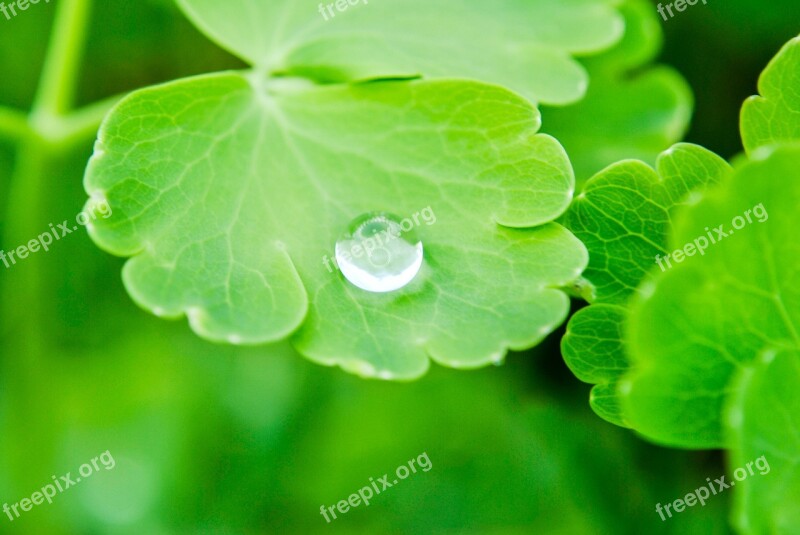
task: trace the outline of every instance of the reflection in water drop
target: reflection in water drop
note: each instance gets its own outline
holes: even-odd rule
[[[411,282],[420,270],[423,258],[423,246],[410,227],[405,229],[399,217],[383,212],[371,212],[358,217],[351,222],[346,235],[337,241],[335,249],[336,261],[341,271],[348,281],[362,289],[373,292],[388,292],[402,288]]]

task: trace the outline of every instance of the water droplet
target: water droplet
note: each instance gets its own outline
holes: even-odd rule
[[[349,224],[347,234],[337,241],[335,248],[335,254],[338,266],[349,282],[362,289],[373,292],[389,292],[402,288],[411,282],[420,270],[423,258],[423,245],[413,231],[413,222],[409,219],[404,220],[394,215],[383,212],[371,212],[358,217]]]

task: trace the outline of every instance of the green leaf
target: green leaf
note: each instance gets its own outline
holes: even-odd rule
[[[531,100],[562,104],[577,101],[584,95],[587,84],[586,72],[571,56],[598,52],[615,43],[622,35],[623,21],[614,8],[614,0],[485,0],[477,4],[458,0],[386,0],[349,3],[346,10],[331,16],[325,7],[336,3],[313,0],[233,0],[226,2],[207,0],[178,0],[188,17],[205,33],[223,47],[264,71],[300,76],[322,82],[340,82],[385,77],[462,77],[499,84],[514,90]]]
[[[596,412],[604,418],[619,425],[626,425],[616,394],[616,382],[629,366],[622,350],[621,333],[628,301],[648,272],[655,268],[657,256],[667,254],[667,237],[671,227],[673,210],[687,202],[690,193],[717,182],[729,172],[729,166],[716,155],[700,147],[688,144],[677,144],[658,158],[655,170],[640,161],[627,161],[612,165],[588,181],[583,191],[575,200],[562,221],[586,245],[590,255],[590,263],[583,276],[592,305],[580,311],[571,319],[565,336],[562,340],[562,353],[567,364],[579,379],[599,385],[592,391],[591,403]]]
[[[727,447],[731,449],[729,469],[739,483],[735,495],[734,523],[742,533],[791,533],[800,521],[795,509],[800,493],[800,476],[796,469],[798,458],[798,361],[800,305],[797,287],[800,271],[792,230],[798,222],[800,145],[779,146],[798,139],[796,89],[798,48],[796,38],[783,49],[762,75],[759,86],[764,97],[755,97],[746,102],[742,114],[742,136],[752,161],[741,160],[732,179],[682,215],[670,240],[674,248],[689,243],[712,242],[703,257],[687,257],[643,288],[644,298],[632,309],[627,345],[634,366],[619,386],[626,422],[650,439],[664,444],[686,447]]]
[[[626,309],[616,305],[597,304],[580,310],[570,318],[566,333],[562,341],[562,354],[568,366],[578,379],[587,383],[594,384],[590,394],[590,404],[593,410],[604,419],[617,425],[627,427],[617,394],[617,382],[628,369],[628,361],[623,351],[622,336],[622,327],[625,321]]]
[[[699,146],[681,143],[674,146],[658,158],[655,170],[640,161],[627,161],[612,165],[591,179],[562,220],[587,246],[592,258],[584,276],[592,285],[594,296],[592,302],[624,304],[645,276],[655,265],[656,255],[666,253],[667,236],[671,227],[671,213],[674,208],[685,203],[689,193],[720,181],[730,169],[727,163],[716,155]]]
[[[800,525],[800,472],[800,394],[800,353],[793,351],[776,352],[771,350],[763,353],[755,364],[742,370],[740,378],[735,383],[735,393],[728,408],[727,421],[732,451],[730,463],[732,467],[746,470],[749,476],[736,487],[734,522],[742,533],[794,533]]]
[[[745,102],[741,116],[741,129],[743,142],[746,150],[751,154],[760,147],[783,142],[791,142],[800,140],[800,84],[800,36],[786,44],[761,75],[758,86],[760,95],[752,97]]]
[[[631,158],[654,164],[658,154],[680,140],[688,128],[693,106],[692,92],[684,78],[673,69],[662,65],[649,66],[661,50],[662,38],[660,23],[651,4],[643,0],[628,0],[619,9],[625,18],[625,33],[623,39],[612,48],[599,55],[581,60],[589,72],[590,84],[585,99],[566,107],[545,107],[542,111],[545,131],[558,139],[566,149],[573,164],[579,184],[612,163]]]
[[[286,83],[260,87],[261,82],[235,72],[188,79],[134,93],[120,104],[105,122],[86,176],[85,187],[94,199],[108,199],[114,216],[98,220],[89,232],[100,246],[115,254],[132,257],[122,273],[129,292],[142,307],[169,318],[186,314],[193,329],[203,337],[235,343],[258,343],[282,339],[297,331],[293,342],[307,357],[369,376],[412,378],[426,372],[429,357],[449,366],[474,367],[501,359],[506,349],[531,347],[564,321],[569,303],[559,288],[578,276],[587,262],[584,246],[562,226],[547,223],[564,212],[572,197],[573,175],[563,148],[551,137],[537,133],[540,115],[530,104],[506,90],[469,82],[383,82],[351,86],[308,87]],[[333,256],[334,245],[353,218],[371,211],[390,211],[408,219],[429,206],[437,222],[418,226],[427,264],[412,285],[390,294],[365,293],[325,267],[324,258]]]
[[[703,254],[684,258],[680,264],[675,257],[671,269],[642,291],[645,296],[632,310],[627,345],[634,367],[620,385],[626,416],[638,432],[660,443],[683,447],[710,448],[727,446],[723,432],[722,409],[734,388],[732,381],[737,371],[754,363],[757,355],[770,350],[796,350],[800,345],[798,330],[800,318],[800,246],[794,236],[800,220],[800,146],[757,152],[752,161],[741,162],[726,187],[714,191],[684,214],[670,239],[672,250],[703,239],[710,244]]]

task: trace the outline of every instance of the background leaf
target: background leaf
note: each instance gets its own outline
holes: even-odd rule
[[[764,71],[759,80],[759,91],[761,95],[752,97],[746,101],[742,109],[741,128],[743,143],[748,153],[752,153],[760,147],[785,142],[800,140],[800,94],[796,91],[800,83],[800,36],[785,45]]]
[[[616,2],[611,0],[489,0],[477,4],[456,0],[382,0],[378,2],[349,4],[347,10],[330,16],[324,6],[334,4],[308,0],[235,0],[224,3],[207,0],[179,0],[179,4],[194,23],[219,44],[262,70],[303,77],[324,82],[338,82],[385,77],[460,77],[500,84],[536,101],[564,104],[580,99],[586,90],[587,80],[585,70],[570,56],[598,52],[621,39],[624,21],[613,7]]]
[[[742,151],[739,123],[742,102],[756,92],[757,77],[777,51],[788,41],[797,35],[800,18],[800,4],[794,0],[772,0],[768,9],[750,0],[728,0],[724,3],[710,1],[687,9],[674,18],[665,20],[659,19],[665,33],[665,46],[660,59],[680,71],[692,88],[696,101],[695,112],[690,129],[684,140],[705,147],[729,160]]]
[[[579,185],[607,166],[625,159],[638,159],[654,166],[657,155],[685,136],[694,106],[691,90],[681,75],[672,68],[661,65],[651,65],[662,47],[662,31],[651,3],[643,0],[628,0],[619,7],[625,21],[625,31],[623,39],[611,48],[598,55],[581,59],[589,74],[590,82],[586,97],[573,105],[562,107],[542,107],[544,130],[558,139],[567,150],[574,167]]]

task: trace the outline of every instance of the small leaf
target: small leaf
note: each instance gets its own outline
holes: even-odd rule
[[[616,394],[616,382],[627,369],[627,359],[622,351],[621,332],[625,319],[628,302],[639,284],[656,265],[656,258],[666,254],[667,235],[670,230],[673,210],[686,202],[689,194],[717,182],[730,171],[728,165],[713,153],[694,145],[678,144],[658,157],[656,171],[639,161],[627,161],[612,165],[591,179],[562,220],[589,249],[590,263],[583,276],[591,287],[591,306],[580,311],[571,319],[562,342],[562,353],[567,364],[579,379],[599,385],[592,390],[591,403],[596,412],[604,418],[618,425],[625,425]]]
[[[752,153],[760,147],[773,144],[800,140],[800,84],[800,36],[786,44],[761,75],[758,86],[761,96],[753,96],[744,103],[741,116],[741,128],[743,143],[748,153]]]
[[[579,100],[585,93],[587,82],[585,70],[570,56],[598,52],[613,44],[622,37],[623,23],[611,0],[485,0],[477,4],[460,0],[383,0],[371,2],[349,2],[345,11],[327,9],[335,3],[312,0],[231,0],[224,2],[209,0],[178,0],[188,17],[205,33],[222,46],[264,71],[303,77],[320,82],[341,82],[385,77],[459,77],[495,83],[514,90],[531,100],[562,104]]]
[[[721,180],[731,170],[726,162],[711,152],[698,146],[684,143],[673,146],[658,158],[655,170],[641,162],[627,161],[612,165],[591,179],[562,220],[587,246],[593,259],[583,276],[595,287],[595,297],[592,302],[624,304],[645,276],[656,264],[656,255],[666,254],[667,235],[671,229],[671,212],[678,206],[686,203],[689,194]]]
[[[86,190],[95,198],[108,198],[114,216],[97,221],[90,234],[100,246],[117,255],[132,256],[122,273],[129,292],[142,307],[169,318],[186,314],[194,330],[203,337],[235,343],[258,343],[282,339],[297,331],[293,342],[305,356],[369,376],[414,378],[425,372],[429,356],[449,366],[476,367],[500,359],[507,348],[529,348],[559,325],[567,314],[568,300],[558,288],[577,278],[587,262],[584,246],[563,227],[548,222],[559,216],[570,203],[574,180],[565,152],[553,138],[537,133],[540,115],[528,102],[503,89],[470,82],[382,82],[351,86],[309,86],[275,82],[265,87],[251,75],[228,73],[188,79],[141,91],[126,98],[107,118],[86,174]],[[373,211],[389,211],[410,219],[428,206],[437,222],[416,227],[424,246],[426,265],[412,285],[387,295],[361,291],[324,266],[352,218]]]
[[[623,350],[622,339],[622,327],[625,321],[626,309],[615,305],[596,304],[580,310],[570,319],[565,336],[562,340],[562,354],[571,371],[582,381],[597,385],[592,388],[590,396],[590,404],[593,410],[604,419],[619,426],[628,427],[624,420],[616,390],[618,381],[628,369],[629,365]]]

